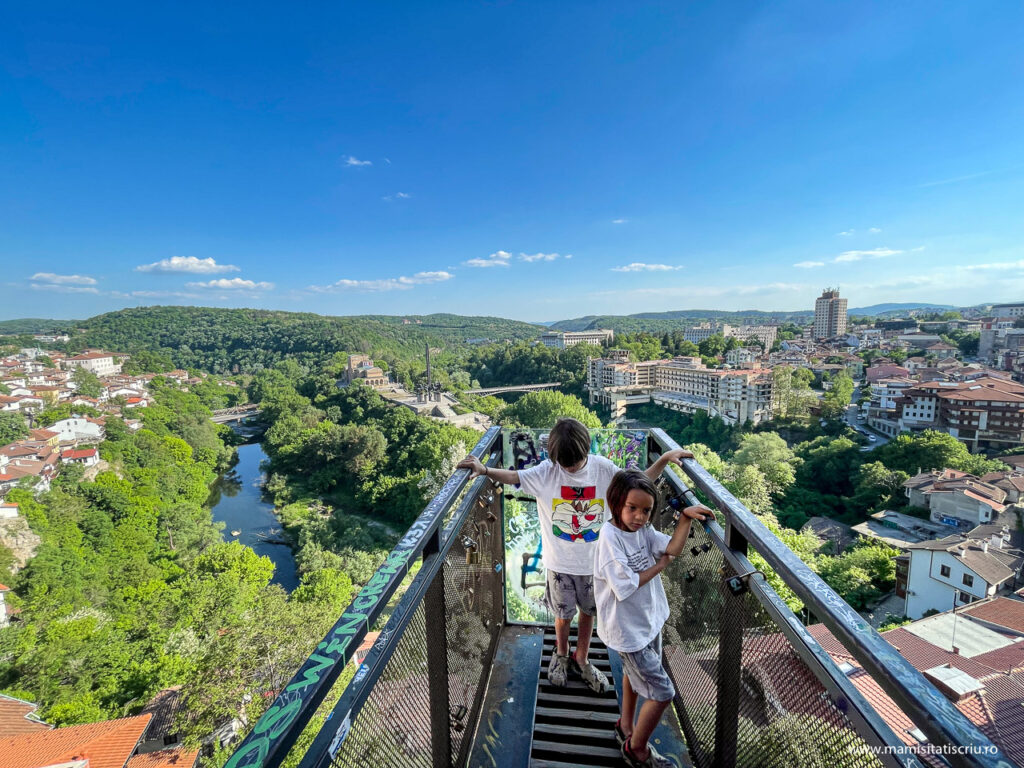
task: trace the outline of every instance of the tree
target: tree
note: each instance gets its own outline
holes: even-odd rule
[[[978,475],[1004,468],[1000,461],[986,460],[983,456],[971,455],[965,445],[949,434],[934,430],[925,430],[917,435],[903,434],[899,435],[887,444],[874,450],[874,456],[888,468],[901,470],[912,476],[921,471],[949,468],[956,469]]]
[[[552,428],[560,418],[575,418],[588,427],[597,428],[601,426],[601,422],[597,415],[588,409],[578,397],[551,391],[528,392],[503,412],[503,421],[507,424],[516,424],[539,429]]]
[[[29,432],[26,422],[20,413],[8,412],[0,412],[0,445],[4,445],[21,439],[27,436]]]
[[[856,507],[866,512],[905,505],[903,484],[909,479],[908,473],[898,470],[891,470],[881,462],[876,461],[862,465],[858,472],[856,489],[853,501]]]
[[[854,384],[848,373],[843,371],[833,379],[831,387],[824,396],[821,408],[822,417],[834,420],[841,419],[846,409],[850,404],[852,395],[854,391]]]
[[[768,494],[775,497],[781,494],[795,481],[795,454],[778,434],[770,432],[743,435],[740,439],[739,447],[731,460],[739,466],[753,466],[760,470],[765,482]]]
[[[100,379],[96,374],[82,366],[78,366],[74,372],[72,378],[77,393],[83,396],[93,398],[97,398],[103,393],[103,385]]]

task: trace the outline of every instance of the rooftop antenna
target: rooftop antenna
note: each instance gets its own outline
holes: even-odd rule
[[[951,641],[951,649],[954,654],[958,654],[959,651],[955,644],[955,636],[957,625],[957,615],[956,611],[957,605],[956,603],[957,599],[957,591],[954,589],[953,598],[953,621]]]

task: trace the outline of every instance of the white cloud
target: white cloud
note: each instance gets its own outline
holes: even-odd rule
[[[398,192],[393,195],[387,195],[382,197],[382,200],[389,201],[396,199],[407,199],[412,198],[410,194],[402,192]]]
[[[97,284],[97,281],[91,277],[79,275],[60,275],[52,273],[44,273],[40,272],[33,275],[30,280],[57,285],[76,285],[81,286]]]
[[[240,271],[238,266],[227,264],[219,264],[211,257],[202,259],[192,256],[187,257],[175,256],[149,264],[136,267],[134,271],[145,272],[211,274]]]
[[[628,223],[629,220],[626,218],[618,218],[612,220],[611,223],[616,224],[623,224]]]
[[[361,160],[349,154],[345,162],[346,166],[355,167],[372,166],[372,161],[365,160]]]
[[[793,265],[794,267],[803,268],[813,268],[820,267],[824,266],[824,262],[816,261],[802,261]]]
[[[878,234],[882,232],[883,231],[879,228],[873,227],[868,229],[869,234]]]
[[[498,266],[503,267],[507,267],[511,258],[511,254],[502,250],[500,250],[484,258],[474,258],[462,263],[465,266],[483,268],[493,267]]]
[[[341,279],[332,284],[324,286],[309,286],[309,290],[319,293],[348,292],[377,292],[395,290],[407,290],[419,285],[424,285],[447,281],[455,276],[445,271],[418,272],[411,277],[402,276],[395,278],[389,278],[373,280],[361,280]]]
[[[851,229],[849,230],[843,231],[838,233],[837,232],[838,236],[852,236],[855,232],[857,230]]]
[[[30,283],[30,289],[63,293],[79,293],[98,294],[99,290],[96,287],[79,285],[55,283]]]
[[[223,278],[211,280],[207,282],[190,282],[186,284],[189,288],[208,289],[237,290],[259,291],[270,290],[274,288],[274,284],[269,282],[257,282],[236,277],[229,279]]]
[[[682,266],[678,266],[659,264],[650,264],[634,262],[624,266],[614,267],[610,271],[621,272],[639,272],[646,271],[657,272],[674,271],[682,269]]]
[[[883,258],[903,253],[905,251],[885,248],[876,248],[869,250],[855,250],[845,251],[835,258],[835,263],[843,263],[854,262],[866,259],[874,259]]]
[[[557,253],[543,253],[539,252],[535,254],[530,254],[520,253],[519,256],[520,260],[525,262],[548,261],[553,261],[560,258],[571,259],[573,255],[569,254],[563,257]]]

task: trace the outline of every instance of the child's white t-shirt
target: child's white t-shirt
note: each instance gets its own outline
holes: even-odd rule
[[[665,552],[670,541],[670,537],[647,526],[636,532],[622,531],[610,521],[602,527],[595,556],[594,591],[597,608],[597,634],[608,647],[620,652],[632,652],[642,649],[658,636],[669,615],[669,608],[660,573],[640,588],[638,574],[654,565]]]
[[[606,517],[606,495],[608,486],[619,469],[610,459],[590,454],[586,465],[574,474],[548,459],[537,465],[518,472],[521,489],[536,498],[542,542],[542,558],[546,568],[559,573],[591,576],[594,571],[594,546]]]

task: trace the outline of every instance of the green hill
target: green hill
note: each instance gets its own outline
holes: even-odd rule
[[[450,353],[469,349],[469,340],[515,341],[536,338],[544,329],[525,323],[493,317],[466,317],[449,314],[414,316],[385,316],[373,315],[338,317],[267,310],[188,307],[149,307],[126,309],[101,315],[79,322],[80,332],[73,336],[69,348],[99,347],[130,353],[145,351],[159,354],[178,366],[216,372],[254,372],[287,357],[305,365],[317,365],[337,352],[370,354],[377,358],[409,360],[422,357],[426,342]]]

